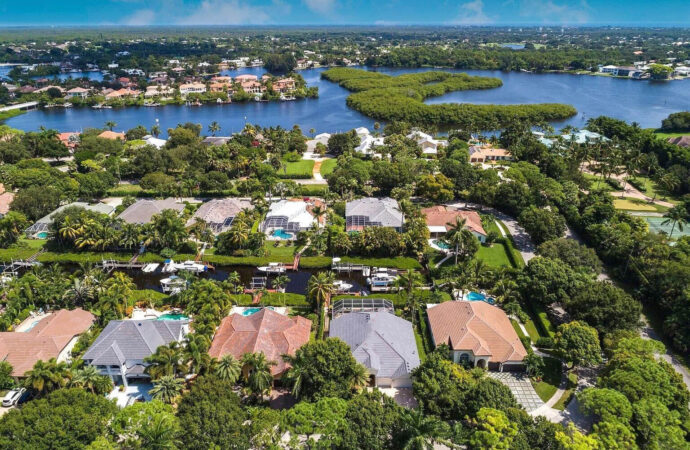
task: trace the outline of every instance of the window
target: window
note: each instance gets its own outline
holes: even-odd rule
[[[469,354],[465,353],[462,353],[459,358],[459,363],[464,364],[464,363],[468,363],[470,361],[470,357]]]

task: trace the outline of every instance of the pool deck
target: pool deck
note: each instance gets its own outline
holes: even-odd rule
[[[259,306],[247,307],[233,306],[229,314],[230,315],[234,314],[238,314],[243,315],[243,312],[250,309],[260,309],[260,307]],[[283,315],[287,315],[288,313],[288,308],[286,307],[272,307],[271,309],[276,312]]]
[[[31,329],[34,322],[39,321],[51,315],[51,313],[44,313],[39,315],[31,315],[18,325],[14,330],[16,332],[26,332]]]

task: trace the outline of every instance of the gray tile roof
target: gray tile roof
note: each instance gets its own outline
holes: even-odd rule
[[[378,223],[382,226],[386,227],[401,228],[403,224],[403,215],[399,210],[398,202],[392,198],[387,197],[383,198],[363,198],[351,201],[346,204],[346,217],[357,216],[367,217],[369,222],[374,223]]]
[[[118,217],[127,223],[134,224],[142,224],[149,223],[155,214],[160,214],[163,210],[171,209],[180,212],[184,210],[185,205],[177,202],[175,198],[169,198],[162,200],[151,200],[147,199],[138,201],[131,205],[121,213]]]
[[[178,341],[182,336],[182,328],[189,322],[185,320],[157,320],[111,320],[99,336],[84,354],[83,359],[93,365],[121,365],[128,361],[140,361],[154,353],[159,346],[168,344],[173,341]]]
[[[420,364],[415,338],[411,323],[388,312],[355,312],[344,314],[330,322],[329,337],[339,337],[349,345],[356,360],[364,365],[374,374],[378,377],[395,378],[405,376]]]

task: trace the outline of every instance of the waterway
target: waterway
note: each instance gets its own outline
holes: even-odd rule
[[[345,101],[348,91],[333,83],[321,79],[320,75],[324,68],[299,71],[308,84],[319,88],[319,98],[284,102],[259,103],[255,102],[198,106],[133,107],[105,110],[82,108],[37,110],[9,119],[6,124],[24,130],[38,130],[40,126],[61,131],[78,131],[88,127],[103,127],[106,121],[116,121],[118,130],[126,130],[137,125],[151,126],[159,122],[162,131],[188,121],[201,124],[204,128],[216,120],[222,127],[221,135],[240,131],[246,123],[289,128],[296,124],[306,132],[313,128],[317,132],[339,132],[362,126],[372,128],[375,121],[347,107]],[[504,84],[498,89],[455,92],[426,100],[428,104],[444,103],[511,104],[555,102],[571,104],[579,111],[575,117],[553,124],[558,128],[568,125],[583,127],[587,119],[603,115],[637,123],[644,127],[658,127],[663,119],[673,112],[687,110],[690,103],[690,80],[660,82],[618,79],[609,77],[565,74],[542,74],[477,70],[445,70],[500,78]],[[264,68],[245,68],[222,72],[233,77],[241,73],[264,74]],[[378,71],[395,75],[434,69],[399,69],[379,68]]]

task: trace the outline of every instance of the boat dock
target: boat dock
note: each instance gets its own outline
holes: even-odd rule
[[[340,258],[332,258],[331,270],[335,272],[344,272],[349,273],[357,271],[362,272],[363,276],[369,276],[371,270],[370,266],[359,264],[355,264],[341,261]]]
[[[116,269],[142,269],[147,266],[147,264],[132,262],[125,262],[113,260],[103,260],[99,265],[103,270],[107,272],[111,272]]]

